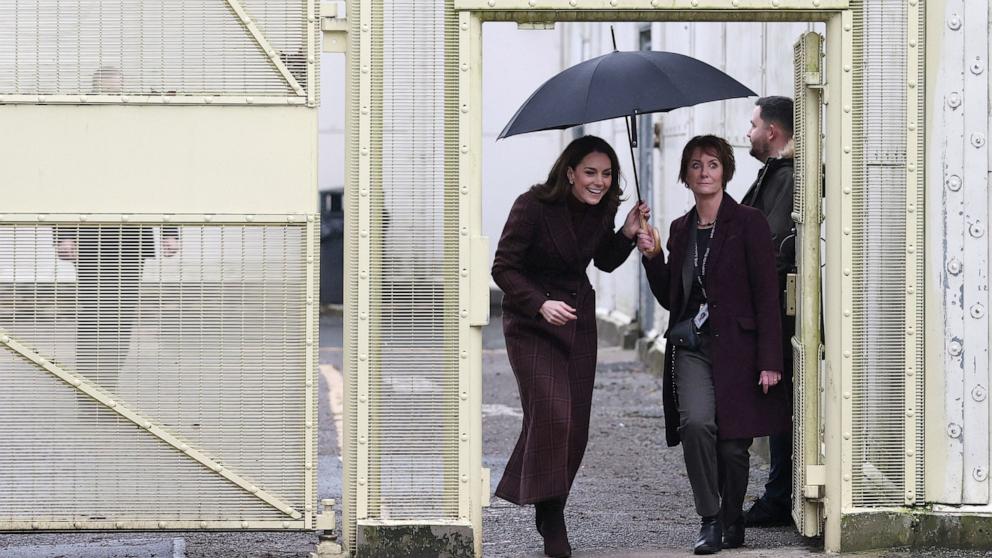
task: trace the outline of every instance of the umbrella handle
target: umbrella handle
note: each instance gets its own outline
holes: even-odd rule
[[[660,233],[658,229],[649,225],[643,214],[639,215],[640,227],[643,230],[650,230],[654,239],[654,249],[646,252],[645,255],[652,258],[661,252],[661,248]]]

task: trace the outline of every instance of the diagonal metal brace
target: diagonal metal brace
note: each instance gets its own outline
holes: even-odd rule
[[[294,91],[299,96],[304,96],[307,94],[280,58],[278,53],[272,46],[252,19],[239,0],[226,0],[227,4],[239,19],[242,24],[251,35],[270,61],[289,84]]]
[[[0,330],[0,344],[6,345],[9,349],[138,426],[224,478],[294,519],[302,518],[302,514],[280,499],[256,486],[246,479],[213,459],[205,453],[192,447],[187,443],[158,424],[122,403],[112,398],[80,374],[70,372],[47,359],[32,349],[14,339],[5,330]]]

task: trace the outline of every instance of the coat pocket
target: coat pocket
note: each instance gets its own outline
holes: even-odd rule
[[[737,321],[740,328],[746,331],[756,331],[756,322],[754,318],[748,317],[738,317]]]

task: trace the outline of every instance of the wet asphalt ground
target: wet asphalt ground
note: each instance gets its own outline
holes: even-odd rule
[[[565,513],[576,558],[624,557],[641,558],[688,556],[698,528],[680,448],[666,448],[663,434],[660,379],[648,374],[632,352],[600,347],[589,446]],[[151,558],[222,557],[308,558],[316,549],[317,537],[312,533],[236,532],[130,532],[89,533],[33,533],[0,535],[0,558]],[[496,486],[520,429],[519,401],[516,383],[506,357],[498,316],[484,331],[483,386],[484,466],[491,468],[492,488]],[[318,490],[320,498],[336,498],[340,512],[341,474],[337,435],[329,400],[335,389],[327,367],[342,370],[342,322],[340,316],[326,315],[321,318],[320,352],[321,374]],[[532,507],[521,508],[494,498],[484,513],[484,553],[485,557],[543,557],[540,537],[534,529]],[[748,529],[745,549],[721,552],[723,556],[760,557],[786,557],[822,554],[821,540],[801,538],[792,528]],[[870,556],[900,558],[920,556],[955,558],[990,556],[987,552],[913,549],[866,553]],[[749,497],[758,496],[768,467],[753,457]]]

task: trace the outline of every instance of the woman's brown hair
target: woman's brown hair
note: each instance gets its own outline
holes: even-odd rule
[[[717,158],[723,167],[723,188],[725,189],[735,172],[735,161],[733,149],[725,139],[714,135],[700,135],[692,138],[686,145],[682,154],[679,176],[679,181],[687,185],[686,176],[692,155],[699,148],[702,152]]]
[[[545,182],[534,186],[532,189],[539,200],[547,202],[564,203],[571,194],[572,186],[569,182],[567,172],[569,168],[574,170],[585,157],[591,153],[602,153],[610,159],[612,177],[610,187],[600,204],[605,203],[610,213],[614,213],[619,206],[621,201],[622,190],[620,186],[620,167],[618,158],[612,147],[604,140],[595,136],[587,135],[574,140],[568,145],[553,165]]]

